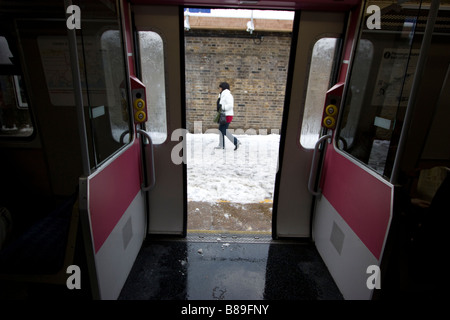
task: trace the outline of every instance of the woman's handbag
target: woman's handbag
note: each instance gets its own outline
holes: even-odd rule
[[[226,124],[227,122],[226,120],[226,116],[224,112],[223,112],[221,108],[220,108],[215,117],[214,122],[221,124]]]
[[[224,112],[220,112],[219,120],[219,124],[225,124],[227,123],[226,118],[226,116]]]

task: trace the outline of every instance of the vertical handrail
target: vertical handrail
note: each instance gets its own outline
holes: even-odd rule
[[[440,0],[432,0],[427,21],[426,27],[421,46],[415,73],[409,96],[406,112],[396,153],[391,176],[390,182],[395,185],[398,181],[399,170],[401,157],[404,151],[412,117],[414,106],[416,101],[417,93],[421,84],[430,46],[435,23],[439,10]]]
[[[79,65],[76,34],[76,29],[71,29],[67,28],[67,29],[71,67],[75,102],[80,140],[83,175],[89,176],[91,172],[90,162],[89,157],[89,152],[87,138],[83,100],[83,97],[81,85],[81,79]],[[66,9],[73,4],[71,0],[65,0],[64,3]]]
[[[142,191],[148,191],[154,187],[155,183],[155,170],[153,152],[153,145],[151,137],[149,133],[144,130],[140,129],[136,129],[138,133],[144,135],[144,137],[148,139],[148,144],[144,146],[146,162],[142,164],[145,168],[146,176],[142,185],[141,188]],[[145,180],[147,183],[147,185],[145,185]],[[150,166],[148,165],[150,162]]]
[[[308,189],[310,193],[314,196],[319,196],[321,193],[320,187],[316,192],[314,187],[315,179],[314,179],[316,175],[315,174],[317,170],[316,165],[316,159],[318,151],[319,148],[322,142],[333,137],[329,134],[321,137],[320,137],[316,143],[314,148],[312,161],[308,183]]]

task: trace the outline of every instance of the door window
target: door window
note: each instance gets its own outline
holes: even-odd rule
[[[0,36],[0,137],[28,137],[32,135],[33,131],[33,125],[30,112],[28,106],[27,94],[23,77],[21,76],[20,67],[18,64],[18,58],[13,56],[7,40],[4,36]]]
[[[146,131],[148,131],[154,144],[161,144],[166,140],[167,136],[166,101],[164,55],[164,47],[163,40],[158,33],[151,31],[139,31],[140,62],[141,66],[142,80],[146,87],[148,114],[148,119],[146,123]]]
[[[82,32],[77,38],[79,51],[81,79],[83,92],[84,104],[88,111],[86,115],[88,119],[88,136],[92,150],[91,155],[92,167],[97,167],[132,140],[132,124],[128,106],[128,96],[127,75],[121,28],[117,6],[106,5],[101,8],[86,0],[81,18]]]
[[[335,59],[334,60],[338,39],[334,38],[320,38],[315,44],[313,48],[310,67],[303,119],[301,128],[300,141],[301,145],[305,148],[313,148],[319,137],[322,115],[326,96],[325,93],[331,87],[330,82]]]
[[[345,98],[341,112],[342,116],[341,123],[337,135],[338,147],[378,173],[389,179],[401,130],[401,126],[406,110],[419,53],[421,37],[414,37],[418,24],[420,10],[413,10],[406,4],[389,6],[383,10],[383,15],[381,19],[381,29],[368,29],[367,24],[363,20],[361,36],[358,42]]]

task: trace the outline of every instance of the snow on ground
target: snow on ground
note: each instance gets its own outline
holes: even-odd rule
[[[234,152],[234,146],[226,137],[225,142],[225,150],[213,148],[219,144],[219,134],[214,133],[202,134],[195,134],[187,133],[186,139],[187,143],[187,167],[188,201],[216,202],[221,200],[239,203],[246,203],[271,202],[273,198],[275,179],[278,166],[278,155],[280,134],[235,135],[243,144]],[[369,162],[369,166],[382,173],[387,152],[389,141],[375,141]],[[312,141],[318,137],[312,136],[307,138]]]
[[[213,148],[219,144],[219,134],[214,133],[202,134],[195,134],[187,133],[186,139],[187,143],[187,160],[188,200],[195,201],[217,202],[221,200],[240,203],[256,203],[264,201],[272,202],[278,162],[279,134],[252,134],[235,135],[242,143],[238,150],[234,151],[234,146],[229,140],[225,138],[225,150]],[[389,141],[376,140],[373,145],[369,162],[369,166],[382,174],[389,145]],[[312,142],[316,141],[317,137],[312,135],[307,137]]]
[[[227,201],[242,203],[255,203],[273,200],[274,187],[278,161],[279,134],[257,135],[235,135],[242,143],[238,149],[234,152],[234,145],[225,137],[225,150],[213,148],[219,144],[219,134],[210,133],[206,134],[192,134],[188,133],[186,138],[187,146],[187,160],[188,201],[204,201],[208,202]]]

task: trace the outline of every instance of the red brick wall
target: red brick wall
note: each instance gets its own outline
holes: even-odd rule
[[[268,129],[269,134],[272,129],[280,130],[283,107],[291,41],[290,33],[260,33],[251,36],[262,36],[262,38],[251,38],[248,32],[191,30],[185,33],[186,73],[186,109],[187,129],[193,133],[194,121],[202,121],[203,132],[209,128],[217,128],[217,124],[213,122],[215,114],[219,83],[224,81],[229,83],[235,100],[234,111],[235,116],[229,128],[236,129]]]

